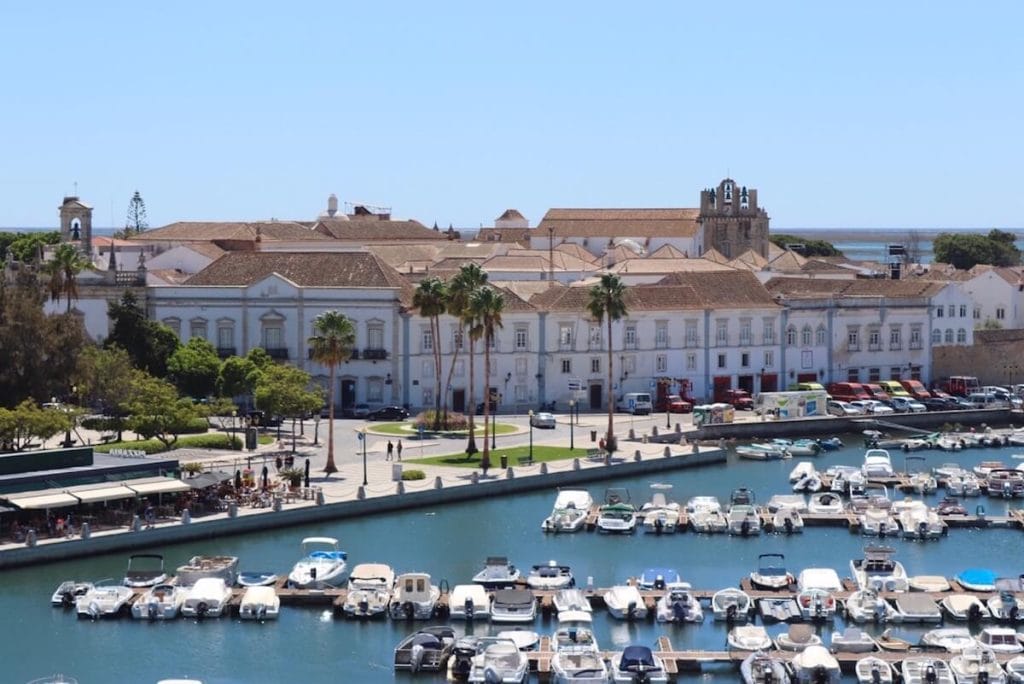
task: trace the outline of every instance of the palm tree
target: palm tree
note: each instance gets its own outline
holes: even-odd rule
[[[67,313],[71,312],[72,301],[78,299],[77,280],[77,275],[89,266],[89,262],[75,246],[64,242],[56,248],[51,259],[45,266],[47,272],[50,276],[49,288],[51,300],[58,301],[64,296],[67,301]]]
[[[475,342],[479,335],[472,332],[478,326],[469,306],[469,301],[473,291],[485,285],[489,275],[475,263],[467,263],[461,267],[460,272],[449,282],[447,309],[450,314],[458,318],[460,330],[466,330],[469,338],[469,370],[468,421],[469,433],[466,452],[470,456],[478,451],[475,441],[475,397],[474,393],[475,383]],[[449,385],[458,352],[457,346],[452,361],[452,368],[449,372]]]
[[[621,279],[615,274],[606,273],[602,275],[599,283],[590,288],[587,308],[592,317],[600,324],[603,320],[607,320],[607,349],[608,357],[607,361],[608,383],[608,423],[606,441],[608,451],[614,451],[616,446],[613,430],[614,401],[613,386],[612,322],[619,320],[627,314],[625,302],[625,286]]]
[[[328,454],[324,472],[331,474],[338,471],[334,459],[334,439],[335,393],[336,370],[339,365],[349,359],[356,342],[355,337],[355,327],[351,319],[337,311],[332,310],[321,313],[314,321],[314,335],[307,340],[311,348],[311,359],[328,367],[329,371],[328,414]]]
[[[492,287],[486,285],[476,289],[471,293],[469,301],[469,309],[472,316],[477,322],[475,333],[478,337],[482,336],[485,342],[485,373],[484,393],[485,391],[483,418],[484,423],[483,444],[483,452],[481,466],[485,473],[490,466],[490,456],[488,436],[489,425],[488,420],[492,403],[490,389],[490,351],[494,341],[495,331],[502,327],[502,313],[505,303],[503,295]]]
[[[435,411],[434,429],[439,430],[441,426],[440,422],[441,390],[441,358],[439,320],[441,315],[445,313],[446,293],[445,285],[439,278],[429,277],[421,282],[415,291],[413,297],[413,305],[418,309],[421,316],[428,318],[430,325],[430,330],[434,361],[435,391],[434,395]]]

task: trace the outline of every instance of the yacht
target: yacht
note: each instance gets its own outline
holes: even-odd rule
[[[521,572],[505,556],[492,556],[486,558],[483,569],[476,573],[472,579],[474,583],[479,584],[487,589],[500,589],[514,586],[521,578]]]
[[[623,620],[644,620],[647,616],[647,608],[641,593],[634,585],[617,585],[610,588],[604,595],[604,599],[608,612],[612,617]]]
[[[186,597],[187,590],[174,584],[164,583],[150,588],[137,599],[131,606],[132,617],[136,619],[162,620],[173,619],[179,615],[183,603]]]
[[[843,513],[844,509],[843,502],[841,496],[834,492],[829,491],[815,494],[811,496],[808,508],[808,513],[821,514],[838,515]]]
[[[301,542],[303,557],[294,565],[288,577],[288,584],[294,588],[311,589],[341,586],[344,582],[347,565],[347,553],[338,549],[338,541],[330,537],[307,537]]]
[[[712,597],[711,604],[715,620],[724,620],[730,622],[743,622],[748,621],[753,604],[750,596],[740,589],[734,588],[726,588],[716,592]]]
[[[478,637],[477,642],[477,651],[472,660],[472,664],[466,681],[473,683],[500,684],[520,684],[526,682],[529,675],[529,659],[526,653],[520,651],[514,640],[497,637]]]
[[[851,560],[850,564],[851,572],[859,589],[872,589],[878,591],[907,591],[909,587],[906,571],[901,563],[891,558],[895,551],[892,547],[869,546],[864,549],[864,558]]]
[[[668,676],[661,659],[654,654],[651,649],[645,646],[628,646],[621,652],[616,652],[611,658],[612,681],[616,683],[632,683],[640,681],[651,684],[668,683]]]
[[[536,616],[536,599],[532,591],[525,589],[502,589],[494,592],[491,604],[491,621],[497,623],[509,623],[532,622]]]
[[[792,508],[784,507],[777,510],[773,515],[772,521],[773,529],[777,532],[782,532],[787,534],[802,533],[804,530],[805,524],[802,516],[798,510]]]
[[[772,639],[768,634],[764,627],[755,625],[739,625],[730,630],[727,637],[727,642],[729,649],[736,650],[754,651],[767,650],[772,648]]]
[[[565,565],[559,565],[556,561],[552,560],[545,564],[534,565],[526,579],[527,586],[532,589],[545,590],[556,590],[573,587],[576,583],[570,567]]]
[[[200,578],[188,591],[185,599],[181,607],[181,614],[186,617],[205,618],[209,617],[213,618],[220,617],[228,610],[228,606],[232,598],[232,589],[222,578],[214,577]]]
[[[631,534],[635,529],[637,522],[637,510],[630,500],[628,491],[621,488],[611,488],[606,492],[605,503],[598,508],[597,528],[599,532]]]
[[[238,558],[234,556],[208,556],[200,555],[193,557],[184,565],[178,567],[175,574],[176,584],[180,586],[192,586],[200,579],[210,577],[223,579],[226,585],[235,586],[239,575],[238,568]]]
[[[833,631],[831,639],[831,647],[834,652],[859,653],[866,653],[874,651],[878,648],[877,644],[869,633],[856,627],[846,627],[842,632],[838,631]]]
[[[159,554],[135,554],[130,556],[123,581],[124,586],[135,588],[144,588],[166,583],[169,578],[164,568],[164,557]]]
[[[788,673],[784,662],[763,651],[752,653],[743,660],[740,666],[741,675],[745,684],[783,684],[789,681]]]
[[[722,511],[721,505],[717,498],[712,496],[698,496],[690,499],[687,504],[687,510],[692,528],[699,533],[725,533],[728,528],[728,523]]]
[[[921,637],[921,645],[930,648],[939,649],[951,653],[958,653],[969,647],[973,647],[978,643],[967,628],[954,627],[952,628],[941,628],[930,630]]]
[[[796,601],[803,620],[830,620],[834,618],[836,607],[836,600],[830,591],[823,589],[812,588],[799,591]]]
[[[650,502],[643,504],[639,513],[645,533],[661,534],[666,533],[670,534],[676,532],[680,516],[680,504],[668,500],[668,492],[672,489],[672,485],[656,483],[651,486],[654,491]]]
[[[887,479],[895,477],[896,474],[893,468],[891,458],[889,452],[883,449],[868,449],[865,454],[861,471],[865,478],[870,479]]]
[[[399,671],[409,671],[414,673],[423,671],[432,672],[437,672],[446,668],[448,659],[455,643],[455,637],[453,629],[448,626],[431,626],[413,633],[402,640],[394,650],[394,670]]]
[[[1003,627],[984,627],[977,637],[977,643],[983,647],[998,653],[1008,653],[1015,654],[1024,652],[1024,647],[1020,640],[1020,636],[1014,629]]]
[[[80,582],[68,580],[63,582],[56,588],[51,597],[51,605],[69,608],[73,607],[78,599],[94,588],[93,582]]]
[[[758,555],[758,568],[750,573],[750,579],[753,586],[759,589],[777,590],[786,588],[796,580],[785,566],[785,555],[778,553],[766,553]]]
[[[120,585],[96,585],[76,600],[76,608],[78,617],[96,620],[105,617],[118,617],[126,607],[128,602],[135,596],[131,588]]]
[[[891,665],[884,660],[873,656],[868,656],[858,660],[855,665],[855,674],[859,684],[892,684],[895,680],[895,674]]]
[[[835,657],[824,647],[820,645],[811,645],[796,654],[791,661],[792,681],[798,684],[838,684],[841,680],[841,672],[839,664]]]
[[[488,592],[480,584],[460,584],[452,588],[449,598],[449,610],[450,618],[470,621],[479,620],[487,620],[490,616],[490,598]]]
[[[977,596],[959,593],[941,598],[940,605],[951,619],[963,621],[977,621],[990,618],[991,614],[985,604]]]
[[[847,617],[855,623],[879,622],[893,622],[900,619],[896,609],[872,589],[854,591],[845,601]]]
[[[682,582],[669,584],[666,593],[656,602],[656,618],[658,622],[702,622],[704,618],[703,610],[699,601],[692,595],[690,584]]]
[[[903,659],[900,667],[903,684],[957,684],[952,672],[946,661],[938,658],[919,656]]]
[[[810,625],[802,624],[794,624],[789,627],[787,631],[779,634],[775,639],[775,644],[778,649],[784,651],[801,651],[814,646],[820,646],[822,642],[821,638],[816,634]]]
[[[239,618],[243,620],[265,621],[271,619],[277,619],[279,615],[281,602],[274,586],[251,586],[246,589],[242,597],[239,608]]]
[[[343,607],[344,614],[349,617],[369,618],[386,615],[394,586],[395,574],[392,568],[386,564],[372,563],[364,563],[355,566],[348,579],[348,590]]]
[[[438,587],[431,583],[431,576],[426,573],[404,573],[396,578],[395,587],[388,608],[389,616],[393,619],[430,619],[434,614],[437,603],[440,598],[440,591]]]
[[[587,516],[594,505],[591,495],[586,490],[563,490],[558,493],[551,513],[542,523],[542,530],[546,532],[575,532],[581,529],[585,524]]]
[[[964,650],[949,660],[949,667],[956,679],[957,684],[1006,684],[1007,676],[1000,665],[994,652],[990,649],[979,647],[972,647]]]

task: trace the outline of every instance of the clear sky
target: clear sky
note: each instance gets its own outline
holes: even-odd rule
[[[393,207],[394,215],[459,227],[489,226],[504,209],[516,206],[535,225],[549,207],[697,207],[700,190],[727,176],[757,189],[775,227],[1014,227],[1024,225],[1022,179],[1024,102],[1024,2],[480,2],[97,2],[4,2],[0,22],[0,226],[55,226],[60,198],[74,189],[96,208],[96,225],[123,225],[131,193],[140,189],[154,227],[178,220],[312,219],[333,191],[340,199]]]

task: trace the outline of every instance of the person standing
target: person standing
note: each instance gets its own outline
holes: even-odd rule
[[[389,440],[387,444],[386,461],[392,460],[394,448],[394,444]]]
[[[397,460],[400,461],[402,460],[402,452],[403,448],[402,441],[399,439],[397,443]]]

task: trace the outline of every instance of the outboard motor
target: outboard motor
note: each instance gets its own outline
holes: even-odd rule
[[[873,613],[875,622],[881,622],[885,616],[885,608],[881,599],[878,599],[875,604]]]
[[[456,641],[453,650],[453,659],[451,669],[453,679],[460,681],[465,681],[470,675],[472,668],[472,662],[473,658],[476,654],[476,640],[472,637],[463,637]]]
[[[464,604],[464,618],[467,620],[472,620],[474,617],[474,610],[475,606],[474,601],[472,597],[466,597]]]
[[[928,665],[926,669],[924,677],[924,681],[928,684],[936,684],[938,680],[937,673],[933,665]]]
[[[415,612],[415,607],[411,601],[407,601],[402,604],[402,610],[404,615],[407,620],[413,620]]]
[[[924,538],[927,536],[928,525],[926,521],[922,521],[918,523],[918,531],[919,537]]]
[[[728,624],[736,620],[738,611],[738,607],[735,605],[729,605],[726,610],[726,620]]]
[[[196,615],[198,618],[202,618],[206,616],[209,610],[209,606],[206,601],[198,603],[196,607]]]
[[[503,680],[503,677],[493,666],[489,665],[484,668],[484,680],[485,684],[502,684]]]
[[[978,684],[989,684],[990,680],[989,672],[983,671],[978,673],[977,680]]]
[[[774,684],[774,673],[772,672],[770,667],[766,667],[761,674],[761,681],[765,684]]]
[[[425,647],[421,644],[417,643],[412,645],[410,655],[410,671],[415,673],[420,669],[425,653]]]
[[[672,611],[674,616],[676,620],[681,622],[685,620],[686,614],[686,608],[681,601],[677,601],[672,604]]]
[[[664,520],[660,517],[655,519],[654,525],[656,534],[662,534],[664,526]]]
[[[821,598],[817,597],[815,600],[815,606],[814,608],[815,612],[815,616],[818,618],[822,618],[824,611],[824,607]]]
[[[265,620],[267,612],[267,606],[263,604],[258,604],[255,609],[254,614],[256,619],[261,621]]]
[[[152,620],[156,619],[158,614],[158,604],[154,601],[150,601],[147,606],[147,611],[149,619]]]
[[[361,615],[366,615],[368,612],[369,604],[368,600],[364,598],[358,602],[357,607]]]
[[[742,521],[740,529],[741,532],[741,536],[748,536],[750,532],[750,523],[747,519]]]
[[[871,680],[873,684],[881,684],[882,680],[881,677],[881,673],[878,667],[876,666],[872,668],[871,675]]]
[[[825,668],[821,666],[817,666],[813,673],[813,677],[812,681],[816,684],[828,684],[829,679],[829,675]]]
[[[61,595],[61,606],[66,609],[71,607],[74,603],[74,597],[72,591],[64,591]]]
[[[967,613],[967,617],[968,621],[974,622],[981,619],[981,611],[979,605],[976,603],[972,603],[968,609]]]
[[[884,522],[880,522],[879,525],[879,529],[878,536],[883,539],[886,535],[886,523]]]
[[[785,531],[789,534],[793,533],[794,526],[793,521],[791,517],[787,515],[784,519],[784,525]]]
[[[318,569],[315,567],[311,567],[310,570],[310,578],[312,581],[316,581],[318,572]]]
[[[92,601],[88,606],[88,613],[91,619],[95,620],[100,617],[101,613],[99,605],[96,601]]]
[[[666,587],[666,583],[664,578],[662,575],[658,575],[654,581],[653,588],[657,590],[664,590]]]
[[[626,613],[627,619],[631,621],[634,619],[637,608],[637,605],[635,601],[631,601],[627,606]]]

